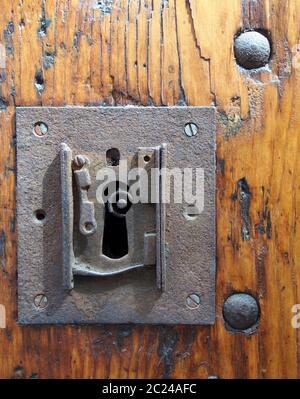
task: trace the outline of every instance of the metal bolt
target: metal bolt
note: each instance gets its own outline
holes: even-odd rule
[[[241,67],[248,69],[253,69],[260,68],[264,66],[269,62],[271,54],[271,47],[270,42],[266,36],[261,33],[254,31],[251,31],[240,34],[235,40],[234,49],[237,62]]]
[[[194,123],[189,123],[187,124],[186,124],[185,128],[185,132],[186,136],[191,137],[193,137],[197,135],[198,131],[198,126]]]
[[[46,308],[48,304],[48,299],[46,295],[42,294],[38,294],[34,299],[34,304],[37,308],[42,309]]]
[[[254,327],[257,323],[259,319],[259,306],[255,298],[247,294],[241,293],[239,294],[234,294],[227,298],[223,306],[223,316],[228,326],[234,330],[243,331],[247,330]]]
[[[43,122],[37,122],[34,126],[34,134],[39,137],[45,136],[47,134],[48,130],[48,126]]]
[[[198,308],[200,305],[201,300],[199,295],[194,293],[192,294],[190,294],[186,299],[186,303],[189,308],[194,309]]]

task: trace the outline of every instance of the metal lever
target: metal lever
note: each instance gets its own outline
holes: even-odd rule
[[[80,155],[75,157],[73,170],[74,169],[75,180],[76,182],[79,195],[79,210],[80,214],[79,223],[79,229],[81,233],[86,236],[91,236],[96,232],[97,228],[97,224],[95,218],[95,213],[94,204],[88,200],[88,190],[91,184],[90,174],[88,169],[89,161],[87,157]],[[77,167],[81,168],[76,170]]]

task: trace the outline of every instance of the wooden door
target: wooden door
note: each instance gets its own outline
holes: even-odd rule
[[[296,0],[59,0],[12,0],[2,2],[0,20],[1,67],[0,72],[0,227],[0,378],[148,378],[162,377],[183,378],[207,378],[211,376],[222,378],[300,378],[300,330],[292,327],[294,305],[300,303],[300,226],[299,222],[300,200],[300,163],[299,159],[300,107],[299,93],[300,71],[300,3]],[[217,156],[217,317],[214,327],[162,326],[52,326],[21,327],[17,324],[16,275],[15,127],[14,120],[16,106],[127,105],[215,105],[218,111]],[[238,68],[233,49],[235,36],[240,32],[251,29],[259,30],[269,36],[272,46],[272,56],[268,67],[255,72]],[[251,334],[229,331],[224,324],[222,310],[225,299],[236,292],[252,294],[260,304],[260,319],[258,328]]]

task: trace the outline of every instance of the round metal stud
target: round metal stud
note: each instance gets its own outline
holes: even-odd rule
[[[235,40],[234,49],[237,62],[240,66],[246,69],[255,69],[263,67],[269,62],[271,54],[271,47],[270,42],[267,37],[260,33],[256,31],[250,31],[240,34]]]
[[[127,213],[131,207],[133,200],[132,196],[127,191],[121,190],[119,190],[115,192],[108,198],[108,206],[109,212],[113,214],[118,217],[125,217]]]
[[[230,328],[240,331],[244,331],[249,329],[255,326],[259,319],[259,306],[255,298],[247,294],[241,293],[239,294],[234,294],[227,298],[223,306],[223,316],[226,322]]]
[[[118,200],[117,203],[117,208],[121,210],[126,208],[128,203],[126,199],[122,198]]]

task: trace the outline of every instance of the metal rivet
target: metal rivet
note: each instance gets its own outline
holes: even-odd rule
[[[201,300],[199,295],[194,293],[192,294],[190,294],[186,299],[186,303],[189,308],[194,309],[198,308],[200,305]]]
[[[48,299],[46,295],[42,294],[38,294],[34,299],[34,304],[37,308],[42,309],[46,308],[48,304]]]
[[[85,231],[88,233],[94,230],[95,229],[95,225],[91,222],[86,222],[84,225]]]
[[[197,135],[198,131],[198,126],[194,123],[189,123],[187,124],[186,124],[185,128],[185,132],[186,136],[191,137],[193,137]]]
[[[125,209],[127,207],[127,203],[128,204],[126,199],[121,198],[121,200],[120,198],[117,202],[117,208],[123,210],[121,209]]]
[[[43,122],[36,122],[34,126],[34,134],[39,137],[42,137],[46,135],[48,131],[48,126]]]
[[[269,62],[271,54],[271,47],[270,42],[266,36],[261,33],[254,31],[249,31],[241,34],[235,39],[234,50],[236,59],[238,64],[244,68],[249,69],[254,69],[263,67]]]
[[[240,331],[244,331],[249,329],[255,326],[258,321],[259,317],[259,306],[255,298],[250,295],[241,293],[239,294],[234,294],[227,298],[223,306],[223,316],[226,322],[230,328]]]

